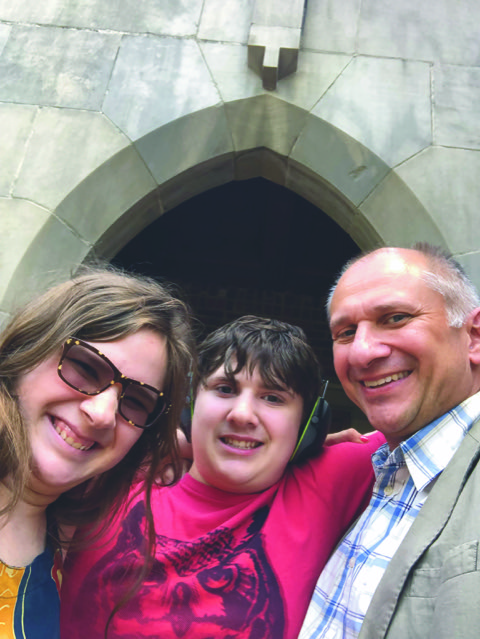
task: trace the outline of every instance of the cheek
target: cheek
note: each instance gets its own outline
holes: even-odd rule
[[[142,430],[127,424],[122,424],[117,426],[118,429],[117,434],[117,457],[119,461],[128,454],[131,449],[141,437],[143,433]]]

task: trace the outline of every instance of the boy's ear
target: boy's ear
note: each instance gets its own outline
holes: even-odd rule
[[[466,324],[469,335],[469,356],[470,362],[474,365],[480,365],[480,307],[472,311],[467,319]]]

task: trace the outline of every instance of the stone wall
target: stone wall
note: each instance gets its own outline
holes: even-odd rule
[[[448,246],[480,285],[479,164],[480,4],[474,0],[402,0],[307,0],[296,71],[278,81],[275,90],[264,90],[261,76],[248,67],[248,44],[256,3],[252,0],[46,0],[0,0],[0,299],[3,314],[25,294],[67,274],[92,253],[109,258],[155,218],[192,195],[232,180],[263,176],[301,194],[330,215],[363,248],[385,243],[405,245],[420,238]],[[291,5],[290,0],[276,1],[277,14]]]

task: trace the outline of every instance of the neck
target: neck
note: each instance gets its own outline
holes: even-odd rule
[[[23,496],[10,512],[0,517],[0,559],[5,563],[11,566],[18,567],[26,566],[32,562],[35,557],[45,549],[46,541],[46,508],[49,502],[45,503],[45,499],[39,499],[37,495],[33,495],[27,490]],[[9,490],[5,484],[0,484],[0,507],[6,506],[11,495]]]

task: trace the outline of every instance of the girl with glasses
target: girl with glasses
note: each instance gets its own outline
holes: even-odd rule
[[[149,495],[163,458],[170,457],[176,466],[177,455],[175,433],[186,393],[185,387],[192,362],[192,341],[188,308],[152,279],[119,273],[112,269],[90,269],[41,295],[16,313],[0,336],[0,635],[5,638],[48,639],[59,637],[58,620],[59,616],[60,554],[57,549],[65,542],[63,532],[72,527],[109,521],[108,515],[120,511],[135,478],[140,475],[144,482],[150,532],[147,536],[147,552],[154,542]]]

